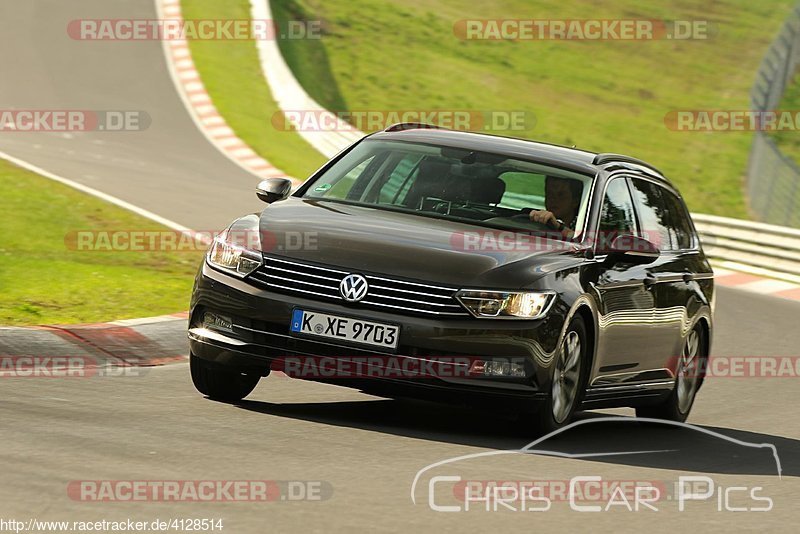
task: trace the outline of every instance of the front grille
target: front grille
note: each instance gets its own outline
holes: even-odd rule
[[[366,278],[369,288],[366,298],[354,305],[360,307],[400,313],[436,316],[468,317],[469,313],[455,300],[454,296],[458,288],[430,284],[359,272]],[[357,271],[352,271],[270,256],[265,256],[263,265],[247,278],[252,284],[282,293],[295,294],[322,300],[345,302],[340,296],[339,285],[344,277]]]

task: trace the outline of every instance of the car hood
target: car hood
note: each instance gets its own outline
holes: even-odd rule
[[[486,227],[369,207],[349,205],[341,203],[290,197],[267,207],[259,217],[263,252],[283,257],[341,267],[357,272],[375,273],[458,286],[514,289],[525,287],[550,272],[576,264],[582,257],[574,245],[555,240],[549,240]],[[513,246],[516,240],[523,240],[523,246]]]

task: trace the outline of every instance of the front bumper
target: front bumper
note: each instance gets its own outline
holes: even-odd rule
[[[387,361],[412,360],[424,368],[424,363],[437,362],[435,368],[442,371],[433,376],[396,378],[376,373],[377,378],[338,376],[331,377],[321,376],[303,378],[357,388],[377,395],[406,396],[463,402],[490,400],[543,400],[550,386],[551,365],[555,356],[563,319],[556,311],[539,321],[520,321],[465,318],[446,319],[359,309],[357,305],[319,301],[265,290],[215,270],[204,263],[196,278],[189,321],[189,339],[192,354],[215,365],[234,367],[264,376],[284,358],[322,357],[340,359],[382,357]],[[302,337],[289,331],[294,308],[400,325],[399,344],[395,351],[353,345],[336,340]],[[486,361],[499,359],[524,363],[525,376],[517,378],[503,377],[468,376],[463,363],[465,359]],[[230,329],[203,328],[203,318],[206,311],[233,319]]]

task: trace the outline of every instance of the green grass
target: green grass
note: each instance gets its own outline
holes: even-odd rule
[[[337,81],[333,76],[324,43],[328,35],[327,29],[322,27],[322,34],[319,39],[278,39],[279,48],[284,58],[291,68],[294,75],[309,95],[328,110],[347,110],[348,108],[339,89]],[[289,21],[313,21],[319,19],[313,13],[306,11],[298,4],[294,2],[278,1],[271,1],[270,5],[273,12],[273,19],[284,22]]]
[[[532,111],[537,119],[533,132],[497,132],[598,151],[621,152],[645,159],[662,169],[680,188],[693,211],[747,218],[742,186],[751,136],[750,132],[675,132],[665,127],[664,116],[674,109],[748,109],[748,93],[760,60],[794,3],[790,0],[724,0],[711,4],[698,0],[683,0],[667,4],[653,0],[592,1],[528,0],[489,0],[482,2],[444,0],[272,0],[276,15],[294,13],[323,19],[324,39],[281,43],[287,59],[308,92],[324,105],[335,107],[345,101],[350,109],[454,109]],[[460,19],[525,18],[571,19],[653,18],[660,19],[711,19],[718,30],[707,41],[609,41],[605,42],[553,41],[464,41],[454,37],[453,24]],[[334,79],[325,85],[340,95],[327,96],[319,91],[320,80]],[[311,57],[325,57],[325,61],[311,63]]]
[[[673,110],[747,110],[748,96],[759,62],[794,4],[791,0],[723,0],[711,4],[698,0],[681,0],[667,4],[653,0],[578,0],[568,3],[558,0],[488,0],[480,3],[453,0],[271,0],[275,19],[321,19],[323,39],[279,41],[283,55],[308,93],[331,110],[495,110],[533,113],[537,119],[533,130],[496,132],[599,151],[625,153],[647,160],[662,169],[679,187],[694,211],[746,218],[748,214],[742,188],[752,134],[748,132],[675,132],[666,127],[664,117]],[[276,109],[260,71],[253,42],[192,42],[192,53],[216,104],[233,128],[262,155],[299,177],[322,161],[296,134],[276,131],[269,120]],[[710,20],[714,28],[710,39],[690,41],[463,41],[454,36],[454,23],[467,18],[633,19]],[[182,0],[186,18],[241,18],[249,16],[248,1]]]
[[[256,47],[253,41],[217,40],[213,41],[190,41],[190,48],[193,59],[203,82],[217,109],[240,138],[264,158],[291,176],[304,179],[325,162],[325,158],[315,150],[295,132],[278,130],[272,126],[273,117],[278,111],[261,71]],[[249,0],[182,0],[181,4],[184,18],[189,19],[250,19]]]
[[[781,130],[770,133],[783,153],[792,158],[795,162],[800,163],[800,132],[793,130]],[[779,109],[786,111],[794,111],[795,114],[800,112],[800,73],[798,73],[787,87],[780,104]]]
[[[0,236],[0,325],[64,324],[106,321],[179,312],[188,309],[193,278],[202,256],[201,251],[181,252],[78,251],[68,245],[70,232],[89,230],[167,230],[161,226],[111,204],[19,168],[0,159]]]

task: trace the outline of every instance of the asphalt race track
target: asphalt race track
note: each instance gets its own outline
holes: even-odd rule
[[[411,486],[419,469],[440,460],[497,449],[517,449],[532,440],[508,417],[461,408],[379,399],[352,390],[272,376],[262,382],[248,400],[236,406],[210,401],[194,391],[185,363],[141,370],[138,376],[78,379],[18,378],[1,381],[0,519],[89,521],[130,519],[144,521],[192,518],[223,519],[224,532],[319,531],[363,529],[464,531],[477,529],[544,531],[563,529],[677,531],[688,529],[727,531],[733,527],[796,532],[800,489],[800,377],[711,377],[700,393],[689,422],[711,432],[618,422],[585,424],[547,442],[547,450],[572,454],[604,454],[580,458],[533,455],[466,460],[438,468],[435,474],[474,480],[568,479],[596,475],[606,480],[659,481],[667,486],[683,476],[709,476],[716,486],[710,498],[688,502],[683,512],[672,494],[658,502],[657,510],[629,511],[620,505],[609,511],[579,512],[555,498],[546,512],[472,509],[458,513],[433,511],[429,505],[431,471],[422,474],[412,503]],[[218,229],[236,215],[261,208],[252,190],[258,179],[225,158],[197,131],[170,79],[159,42],[73,42],[65,32],[68,21],[79,18],[156,18],[153,1],[5,2],[0,5],[0,60],[4,73],[0,94],[2,108],[144,110],[153,118],[149,129],[139,132],[98,132],[74,134],[1,133],[0,150],[58,175],[90,186],[194,229]],[[713,357],[794,357],[800,355],[800,303],[723,288],[718,290]],[[74,496],[74,482],[99,480],[191,481],[292,480],[298,492],[266,502],[93,502]],[[783,473],[779,478],[772,453],[722,439],[715,432],[743,442],[775,445]],[[758,487],[755,494],[771,498],[773,506],[767,512],[732,512],[733,507],[757,508],[765,502],[741,497]],[[434,502],[450,501],[456,491],[441,482]],[[602,414],[589,413],[581,419],[588,422]]]
[[[236,216],[263,208],[252,192],[259,179],[230,161],[211,145],[195,126],[178,95],[168,72],[161,43],[157,41],[118,42],[72,40],[66,32],[70,20],[85,18],[120,18],[157,19],[153,1],[147,0],[131,2],[94,0],[77,2],[49,1],[3,2],[0,6],[0,58],[4,71],[0,97],[4,109],[110,110],[145,111],[153,123],[144,131],[65,133],[11,133],[0,137],[0,150],[59,175],[115,196],[130,203],[197,230],[221,229]]]

